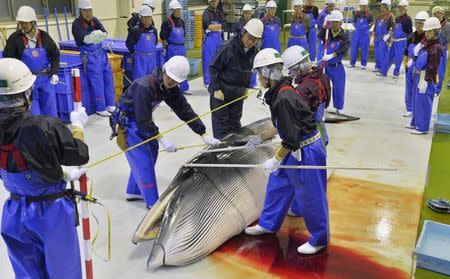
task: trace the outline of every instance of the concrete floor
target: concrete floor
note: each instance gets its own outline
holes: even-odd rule
[[[368,167],[396,167],[398,172],[356,171],[335,171],[330,179],[329,185],[331,240],[331,246],[351,249],[379,264],[393,269],[400,278],[408,278],[411,264],[411,253],[415,244],[422,192],[426,177],[430,144],[432,135],[418,136],[410,134],[404,127],[410,120],[401,116],[404,111],[404,77],[396,81],[390,77],[384,78],[375,76],[371,71],[373,64],[367,69],[347,69],[347,83],[345,113],[361,117],[360,121],[338,124],[329,124],[330,144],[328,148],[328,165]],[[94,194],[111,212],[112,246],[112,259],[108,263],[94,256],[94,278],[139,278],[145,276],[156,276],[160,278],[225,278],[244,276],[254,278],[291,277],[270,269],[264,269],[233,255],[222,257],[221,251],[197,263],[182,268],[162,268],[154,271],[146,269],[146,261],[153,242],[142,243],[136,246],[131,243],[131,236],[147,210],[143,202],[125,202],[124,193],[129,173],[129,169],[125,156],[121,155],[89,170],[88,175],[94,186]],[[91,115],[86,133],[86,140],[90,147],[91,163],[99,160],[118,151],[114,141],[109,140],[110,130],[107,119]],[[160,194],[168,186],[182,164],[194,155],[199,149],[188,149],[169,154],[161,152],[156,168]],[[209,111],[209,98],[200,78],[190,82],[193,95],[186,97],[198,114]],[[261,104],[254,93],[245,103],[242,125],[270,116],[268,107]],[[202,143],[200,138],[186,126],[168,134],[167,138],[180,146]],[[164,105],[157,109],[154,120],[162,132],[182,122]],[[100,219],[100,238],[94,246],[95,252],[104,257],[106,252],[105,229],[105,219],[101,208],[91,207]],[[0,240],[0,267],[2,278],[14,278],[4,243]],[[324,264],[322,272],[313,271],[317,268],[311,265],[312,273],[303,273],[324,278],[342,278],[335,275],[332,266]],[[304,221],[287,218],[284,226],[296,226]],[[7,200],[8,194],[1,186],[0,201]],[[203,120],[211,132],[210,117],[206,116]],[[337,248],[330,248],[327,257],[332,258]],[[359,223],[355,224],[355,212],[361,214]],[[357,198],[347,195],[360,192]],[[397,197],[401,199],[400,203],[392,202]],[[401,200],[403,194],[412,197]],[[374,206],[374,210],[366,210],[369,206]],[[304,227],[297,227],[304,234]],[[283,246],[283,251],[290,250]]]

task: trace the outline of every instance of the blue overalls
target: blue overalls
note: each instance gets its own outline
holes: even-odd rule
[[[412,112],[413,104],[414,101],[413,94],[414,72],[415,62],[413,62],[410,67],[406,69],[405,80],[405,101],[406,111],[411,112]],[[415,58],[414,53],[414,49],[416,45],[417,44],[411,43],[408,46],[408,55],[409,59],[413,59]]]
[[[325,17],[332,13],[327,9],[329,8],[324,8],[320,14],[319,15],[317,23],[318,27],[319,28],[323,29],[323,25],[325,20]],[[320,61],[322,58],[324,54],[324,50],[325,48],[324,44],[325,42],[320,39],[319,40],[319,44],[318,48],[317,61]],[[328,22],[328,27],[330,27],[330,22]]]
[[[368,61],[369,53],[370,38],[369,23],[369,13],[360,14],[360,15],[354,23],[355,27],[355,31],[353,33],[351,43],[350,61],[350,65],[355,65],[357,59],[358,49],[361,49],[361,65],[366,66]]]
[[[296,23],[295,21],[291,21],[290,35],[287,46],[288,47],[295,45],[297,45],[303,47],[304,49],[308,49],[308,42],[306,36],[306,30],[305,25],[303,21],[301,22]]]
[[[133,76],[134,80],[144,76],[152,73],[152,72],[156,66],[156,55],[155,57],[156,49],[156,35],[153,29],[145,32],[142,28],[141,31],[142,32],[138,41],[134,47],[134,51],[133,55],[134,59],[134,65]]]
[[[436,87],[436,94],[440,94],[440,93],[442,89],[442,85],[445,79],[446,66],[447,58],[447,47],[448,43],[444,38],[441,31],[438,36],[439,39],[441,43],[443,51],[443,55],[444,57],[442,61],[444,63],[440,63],[438,69],[438,81]],[[442,27],[448,24],[448,20],[445,20],[441,25]]]
[[[427,67],[428,53],[425,48],[420,51],[416,61],[414,65],[414,73],[413,96],[414,100],[413,105],[411,124],[410,125],[416,128],[416,130],[423,132],[428,132],[429,128],[432,110],[434,95],[436,92],[436,85],[433,81],[427,82],[427,87],[425,93],[420,93],[418,88],[420,80],[420,74],[424,74]],[[442,63],[443,56],[442,55],[439,63]]]
[[[202,60],[203,80],[204,86],[208,86],[210,82],[209,66],[219,48],[223,41],[221,35],[221,31],[211,31],[207,30],[210,32],[205,33],[205,36],[202,47]],[[211,24],[220,24],[220,22],[216,20],[211,20]]]
[[[49,65],[49,61],[46,50],[42,46],[42,36],[40,32],[38,35],[38,41],[35,48],[28,48],[28,39],[23,35],[23,41],[25,48],[23,52],[21,60],[27,65],[31,72],[37,76],[36,80],[34,84],[31,107],[31,113],[34,115],[45,115],[57,117],[57,109],[56,86],[50,82],[52,77],[48,73]]]
[[[168,45],[166,55],[166,63],[172,56],[180,55],[186,57],[186,49],[184,44],[185,38],[184,34],[185,30],[182,26],[176,27],[172,17],[168,17],[168,21],[172,28],[171,32],[167,40]],[[189,90],[189,85],[186,79],[179,85],[182,92],[185,92]]]
[[[407,46],[407,34],[403,30],[403,26],[401,22],[395,24],[393,36],[393,42],[391,46],[389,51],[389,55],[382,65],[381,72],[383,75],[387,75],[387,73],[393,62],[395,65],[393,75],[398,76],[400,72],[400,67],[402,63],[405,49]]]
[[[1,178],[7,191],[11,193],[11,197],[6,200],[3,209],[1,228],[1,234],[7,246],[9,255],[16,278],[65,278],[82,279],[82,273],[78,237],[76,227],[76,210],[72,201],[68,196],[42,201],[30,201],[25,197],[40,197],[62,193],[66,188],[66,181],[51,184],[46,182],[34,171],[27,168],[24,162],[20,163],[14,158],[21,172],[15,173],[7,172],[3,164],[6,160],[2,162]],[[7,158],[2,155],[2,160]],[[3,151],[5,146],[1,146]]]
[[[295,212],[303,216],[306,227],[311,235],[308,241],[312,246],[320,246],[329,244],[329,237],[328,204],[326,191],[327,189],[327,177],[326,170],[279,169],[270,174],[267,186],[263,210],[259,220],[259,225],[271,231],[277,231],[281,226],[288,210],[294,200],[293,206],[296,210]],[[281,165],[307,165],[326,166],[326,155],[321,140],[319,139],[301,148],[301,161],[298,161],[292,151],[281,161]],[[316,131],[308,135],[303,136],[298,140],[302,141],[315,136],[318,132]]]
[[[309,16],[310,20],[310,30],[308,35],[308,39],[309,47],[308,45],[309,52],[309,56],[311,61],[313,61],[316,59],[317,45],[317,32],[316,19],[315,19],[311,8],[311,12],[306,14]]]
[[[329,77],[332,83],[332,95],[334,109],[343,110],[344,106],[345,93],[346,73],[344,67],[342,63],[343,55],[341,55],[333,58],[326,62],[325,74]],[[329,45],[327,50],[327,54],[331,54],[335,52],[340,49],[341,45],[340,41],[330,40]],[[340,32],[344,32],[342,29]]]
[[[264,25],[264,29],[262,37],[262,42],[261,49],[269,48],[273,48],[279,52],[281,52],[280,37],[279,38],[280,34],[281,27],[276,17],[272,20],[269,20],[267,16],[262,19]]]
[[[388,30],[385,21],[385,19],[379,19],[376,23],[374,29],[375,39],[374,37],[375,66],[376,69],[381,70],[383,64],[386,58],[387,60],[388,58],[388,47],[387,43],[383,40],[383,37],[388,34]]]

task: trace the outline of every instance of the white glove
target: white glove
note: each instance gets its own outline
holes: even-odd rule
[[[203,142],[208,145],[211,146],[216,146],[221,144],[222,142],[219,140],[215,138],[208,135],[203,135],[202,138]]]
[[[428,83],[424,80],[420,81],[418,85],[419,93],[424,94],[426,91]]]
[[[258,135],[256,136],[251,137],[249,141],[245,144],[245,147],[252,150],[256,148],[256,147],[262,143],[262,140],[260,136]]]
[[[58,75],[54,74],[56,75],[52,75],[51,78],[50,83],[54,85],[55,85],[59,82],[59,78]]]
[[[164,137],[161,137],[158,141],[164,148],[167,152],[176,152],[177,150],[176,146],[169,141]]]
[[[413,63],[413,59],[409,58],[408,59],[407,64],[407,68],[411,67],[411,66]]]
[[[273,158],[266,160],[263,164],[263,168],[270,172],[274,172],[275,171],[279,168],[280,164],[280,161],[273,157]]]
[[[322,58],[323,61],[328,61],[334,58],[335,57],[334,55],[336,54],[332,53],[330,54],[325,54]]]
[[[70,170],[67,174],[67,176],[66,181],[68,182],[72,181],[79,180],[79,179],[82,175],[86,174],[87,169],[85,168],[77,168]]]
[[[85,109],[86,108],[82,107],[75,111],[72,111],[70,115],[70,119],[72,124],[72,126],[80,127],[83,131],[86,126],[88,122],[88,116],[85,111]]]
[[[414,56],[418,56],[420,51],[424,46],[423,44],[419,43],[414,47]]]
[[[384,36],[383,39],[386,43],[389,39],[390,37],[390,34],[388,34]]]

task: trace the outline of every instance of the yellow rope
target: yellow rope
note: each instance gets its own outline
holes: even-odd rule
[[[259,91],[255,90],[251,90],[253,91],[247,90],[248,93],[242,96],[222,105],[214,109],[204,113],[188,121],[182,123],[171,128],[166,131],[159,134],[160,135],[164,135],[173,131],[179,128],[189,124],[209,114],[219,110],[236,102],[240,100],[242,100],[246,98],[250,95],[255,93]],[[100,164],[112,159],[126,152],[130,151],[155,139],[159,136],[156,135],[135,145],[128,148],[124,151],[120,151],[104,158],[92,163],[87,165],[86,168],[89,169]]]

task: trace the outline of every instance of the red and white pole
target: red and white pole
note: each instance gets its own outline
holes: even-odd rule
[[[89,213],[88,202],[83,200],[80,201],[82,223],[83,235],[83,245],[86,275],[86,279],[93,279],[93,269],[91,252],[90,245],[90,232]],[[82,107],[81,96],[80,70],[76,68],[72,69],[73,90],[74,110],[76,111]],[[79,180],[80,186],[80,191],[86,194],[88,193],[87,184],[87,175],[82,175]]]

